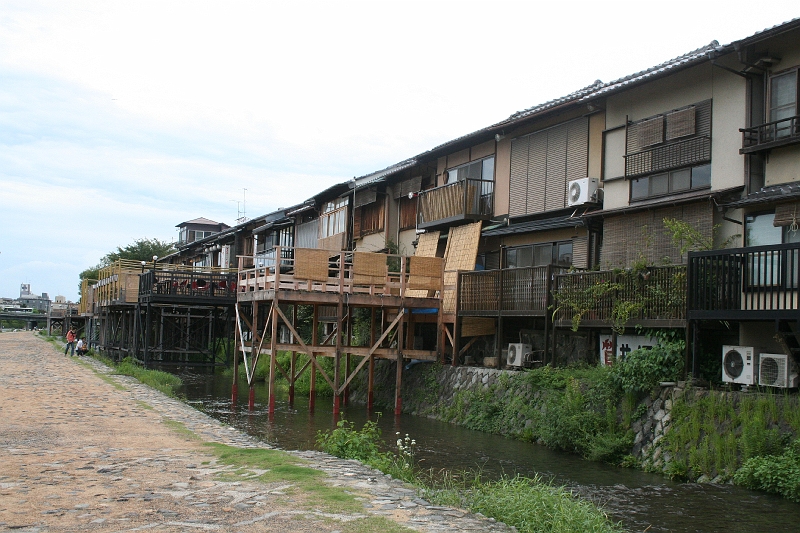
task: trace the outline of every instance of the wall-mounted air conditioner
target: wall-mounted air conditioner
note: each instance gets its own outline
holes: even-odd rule
[[[586,177],[568,182],[567,187],[567,191],[568,207],[577,206],[597,201],[599,180],[595,178]]]
[[[791,372],[792,366],[789,357],[784,354],[777,354],[761,353],[759,356],[759,366],[758,381],[759,385],[784,388],[794,388],[798,386],[798,375]]]
[[[755,383],[756,372],[753,347],[724,345],[722,349],[722,382],[750,385]]]
[[[532,351],[532,347],[530,344],[518,343],[510,343],[508,347],[507,365],[514,367],[522,367],[525,361],[529,361]]]

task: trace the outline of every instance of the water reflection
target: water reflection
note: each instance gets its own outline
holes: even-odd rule
[[[418,444],[417,455],[423,468],[456,470],[480,468],[485,476],[493,477],[501,474],[542,475],[568,487],[604,507],[612,518],[620,521],[631,531],[698,533],[732,532],[737,533],[800,532],[800,505],[776,497],[728,486],[705,485],[672,482],[661,476],[585,461],[573,455],[553,451],[543,447],[470,430],[425,418],[405,415],[395,418],[390,412],[379,418],[378,423],[387,442],[394,442],[396,432],[411,434]],[[247,410],[248,390],[245,382],[239,383],[239,404],[232,410],[230,379],[217,375],[181,374],[185,384],[184,393],[191,404],[209,415],[283,449],[314,449],[317,431],[335,428],[331,402],[318,396],[315,413],[309,415],[307,398],[298,396],[293,407],[289,407],[287,399],[279,397],[273,417],[267,415],[268,396],[265,384],[258,384],[255,391],[255,410]],[[365,407],[351,405],[342,409],[342,416],[360,427],[368,419]]]

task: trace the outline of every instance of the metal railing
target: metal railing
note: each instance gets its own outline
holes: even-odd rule
[[[706,136],[697,136],[687,139],[657,145],[642,151],[625,155],[625,176],[633,177],[672,169],[694,164],[711,161],[711,138]]]
[[[465,179],[420,192],[418,199],[418,226],[423,227],[432,223],[469,218],[490,218],[493,214],[494,184],[493,180]]]
[[[213,272],[151,271],[142,272],[139,278],[139,296],[163,296],[209,298],[235,298],[237,290],[236,282],[237,274]]]
[[[760,313],[769,316],[776,311],[798,311],[798,288],[800,284],[800,243],[793,243],[703,252],[690,252],[688,268],[688,308],[691,318],[712,317],[716,314],[734,313],[739,314],[744,313],[757,319]]]
[[[742,146],[741,153],[748,153],[766,149],[778,146],[800,142],[800,116],[794,116],[752,127],[738,130],[742,133]]]

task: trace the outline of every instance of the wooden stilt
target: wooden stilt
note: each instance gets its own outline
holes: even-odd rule
[[[404,325],[405,319],[401,319],[398,324],[397,343],[396,381],[395,400],[395,416],[399,416],[402,411],[402,400],[401,396],[402,376],[403,363],[404,331]],[[404,312],[401,308],[398,312]]]
[[[309,411],[313,413],[314,412],[316,396],[316,366],[312,364],[310,370],[310,381],[309,404]],[[318,329],[319,325],[318,318],[318,304],[313,304],[312,323],[312,346],[316,346],[318,343]]]
[[[344,310],[343,299],[340,297],[337,308],[337,330],[335,334],[335,344],[336,348],[334,356],[334,394],[333,413],[336,418],[340,414],[341,390],[340,392],[341,374],[341,367],[342,333],[344,322],[344,318],[343,314]]]
[[[231,397],[232,405],[235,407],[238,397],[238,359],[240,339],[240,334],[238,324],[234,329],[234,338],[233,361],[233,377]],[[235,304],[236,311],[235,316],[238,321],[239,307],[238,303]]]
[[[367,406],[368,412],[372,413],[374,402],[374,372],[375,368],[374,361],[374,356],[370,355],[368,374],[368,385]],[[370,307],[370,346],[375,345],[375,307]]]
[[[372,412],[373,408],[374,398],[374,372],[375,368],[374,361],[374,356],[371,355],[369,360],[368,379],[368,385],[367,406],[368,412]]]
[[[278,325],[279,315],[277,311],[278,305],[278,300],[276,297],[273,301],[274,310],[272,314],[271,330],[269,380],[269,397],[268,414],[273,416],[275,409],[275,370],[277,351],[277,345]],[[276,277],[279,269],[276,265]]]

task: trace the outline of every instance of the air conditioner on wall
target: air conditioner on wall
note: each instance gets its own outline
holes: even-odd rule
[[[798,375],[791,372],[792,368],[789,357],[784,354],[777,354],[761,353],[759,356],[759,366],[758,381],[759,385],[784,388],[794,388],[798,386]]]
[[[722,382],[741,384],[744,385],[751,385],[755,383],[754,351],[754,347],[724,345],[722,351]]]
[[[533,347],[529,344],[519,343],[510,343],[508,346],[507,366],[522,367],[524,362],[529,361]]]
[[[595,178],[586,177],[568,182],[567,187],[567,191],[568,207],[577,206],[585,204],[589,202],[593,202],[597,201],[599,180]]]

